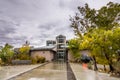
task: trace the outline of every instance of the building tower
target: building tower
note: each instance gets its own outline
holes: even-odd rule
[[[60,35],[56,37],[56,43],[57,49],[56,56],[57,60],[58,60],[62,61],[60,60],[65,61],[67,60],[66,47],[65,48],[66,44],[66,37],[62,35]]]

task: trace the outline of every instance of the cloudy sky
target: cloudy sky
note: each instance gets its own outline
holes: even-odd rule
[[[41,46],[45,45],[45,41],[53,39],[54,40],[57,35],[62,34],[66,36],[68,40],[74,37],[74,34],[72,30],[69,25],[70,25],[69,17],[70,15],[73,16],[77,10],[77,6],[82,6],[86,3],[88,3],[89,4],[91,8],[95,8],[98,9],[102,6],[106,5],[109,1],[116,2],[120,3],[120,0],[0,0],[0,45],[4,45],[6,43],[12,44],[13,46],[17,47],[22,45],[27,40],[29,41],[32,46]]]

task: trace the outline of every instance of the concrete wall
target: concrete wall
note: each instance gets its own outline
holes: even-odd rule
[[[90,53],[90,51],[88,50],[83,50],[79,52],[81,53],[79,54],[89,55]]]
[[[68,61],[73,61],[73,57],[71,52],[70,51],[69,49],[68,52]]]
[[[52,61],[54,57],[54,53],[51,51],[32,51],[31,53],[31,57],[34,58],[36,58],[36,56],[41,56],[46,58],[46,61]]]

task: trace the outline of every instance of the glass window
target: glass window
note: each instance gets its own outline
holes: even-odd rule
[[[56,48],[60,49],[64,49],[65,45],[64,44],[60,44],[56,46],[58,47]]]

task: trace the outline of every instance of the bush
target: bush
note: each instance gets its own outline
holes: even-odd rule
[[[38,63],[44,63],[46,59],[45,58],[45,57],[40,56],[36,56],[37,62]]]
[[[92,63],[90,61],[88,64],[88,69],[92,69]]]
[[[23,53],[21,54],[22,53],[18,54],[18,55],[17,59],[24,60],[30,60],[30,56],[27,54]]]
[[[38,63],[44,63],[46,61],[45,57],[40,56],[36,56],[36,58],[32,59],[32,62],[33,64]]]
[[[37,60],[34,58],[32,58],[32,64],[37,64]]]
[[[0,66],[2,63],[2,61],[0,57]]]
[[[1,58],[0,59],[0,65],[3,65],[4,64]]]

